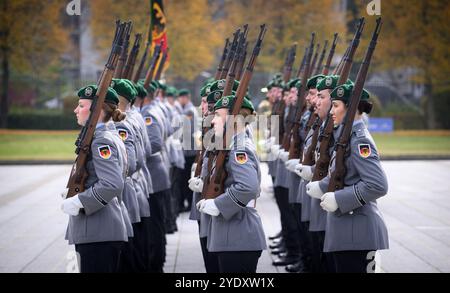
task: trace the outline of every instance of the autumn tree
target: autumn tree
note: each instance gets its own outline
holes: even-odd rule
[[[12,70],[17,73],[22,74],[36,76],[43,79],[55,73],[52,69],[59,60],[66,47],[67,41],[67,35],[60,24],[60,16],[66,4],[55,0],[42,1],[36,0],[2,0],[0,3],[0,42],[1,60],[2,64],[1,68],[2,78],[0,110],[0,127],[4,129],[7,125],[7,118],[11,101],[8,96],[9,84]]]
[[[192,80],[202,71],[212,67],[217,48],[221,46],[222,38],[219,33],[218,27],[213,24],[212,17],[212,12],[207,0],[186,1],[178,0],[164,1],[164,6],[167,19],[167,27],[168,45],[170,49],[170,66],[166,75],[174,77],[181,77],[188,80]],[[116,19],[133,21],[133,32],[140,32],[146,36],[148,31],[150,12],[149,0],[131,0],[127,1],[100,0],[91,2],[92,16],[91,21],[97,47],[103,52],[107,52],[113,32],[112,25]]]
[[[436,110],[434,104],[433,96],[437,93],[450,89],[449,77],[450,73],[450,65],[448,61],[450,57],[450,24],[448,20],[450,16],[450,2],[445,0],[415,0],[411,1],[392,0],[382,2],[381,15],[384,23],[375,55],[374,64],[378,70],[386,70],[414,68],[417,73],[411,78],[416,82],[424,85],[425,93],[423,99],[425,116],[428,128],[434,128],[438,126],[435,115]],[[374,20],[372,18],[366,31],[372,31]],[[365,13],[365,7],[360,7],[361,13]],[[371,37],[368,32],[365,39]]]

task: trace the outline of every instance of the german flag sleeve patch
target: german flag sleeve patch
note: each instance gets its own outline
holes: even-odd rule
[[[245,164],[248,160],[248,156],[246,152],[236,152],[235,155],[235,161],[239,164]]]
[[[109,159],[110,158],[112,153],[109,145],[106,145],[98,147],[98,151],[101,158],[105,159]]]
[[[371,154],[372,153],[370,144],[359,144],[358,147],[360,156],[364,158],[368,158]]]

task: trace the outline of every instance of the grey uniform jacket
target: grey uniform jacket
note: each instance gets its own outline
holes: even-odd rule
[[[261,220],[256,210],[253,206],[247,206],[251,200],[255,200],[260,194],[260,185],[261,177],[259,163],[256,154],[256,148],[248,137],[245,141],[245,147],[240,150],[234,147],[230,150],[228,159],[225,166],[228,176],[225,182],[225,193],[213,199],[220,212],[218,216],[210,218],[209,232],[207,236],[207,247],[209,252],[230,251],[258,251],[266,249],[265,237]],[[240,133],[234,138],[238,141],[245,137],[245,133]]]
[[[387,179],[379,160],[378,152],[373,139],[362,121],[362,119],[354,122],[350,143],[349,156],[344,160],[347,172],[344,181],[344,189],[335,191],[335,197],[339,208],[335,213],[328,213],[324,246],[324,252],[362,250],[374,250],[389,249],[387,228],[377,205],[376,199],[385,195],[388,189]],[[330,175],[320,181],[320,186],[323,191],[327,190]],[[334,170],[334,155],[331,161],[329,173]]]
[[[150,192],[149,187],[153,190],[151,178],[146,165],[146,144],[151,153],[151,148],[145,127],[144,121],[141,115],[135,107],[132,110],[127,112],[127,116],[132,123],[135,134],[136,170],[131,176],[135,190],[139,208],[139,214],[141,218],[146,217],[150,217],[150,210],[148,198]],[[148,174],[147,178],[144,174]],[[146,139],[147,143],[143,140]]]
[[[163,125],[157,113],[152,109],[151,105],[146,105],[141,109],[141,113],[144,119],[148,136],[151,146],[152,154],[147,154],[147,166],[150,173],[153,186],[153,194],[170,188],[170,183],[168,171],[162,158],[161,151],[163,147],[163,136],[164,134],[163,129]]]
[[[136,190],[133,181],[131,177],[136,171],[137,166],[136,145],[138,143],[136,137],[135,132],[131,123],[128,115],[125,121],[117,122],[115,125],[117,130],[124,143],[126,149],[126,153],[128,165],[127,174],[124,186],[123,197],[123,201],[127,209],[131,223],[136,223],[140,222],[139,205]]]
[[[276,166],[276,171],[274,187],[278,186],[280,187],[289,188],[290,174],[289,176],[290,171],[287,170],[284,163],[281,159],[277,159],[275,162]],[[289,107],[285,107],[285,113],[284,118],[285,116],[284,123],[283,121],[286,130],[288,111],[289,113]]]
[[[142,151],[143,160],[137,160],[137,172],[139,172],[139,175],[134,175],[133,178],[134,180],[138,180],[144,193],[146,198],[153,193],[153,185],[151,177],[146,164],[146,158],[152,154],[152,150],[147,131],[145,123],[140,111],[137,107],[133,107],[131,112],[134,124],[136,130],[136,134],[140,143],[138,152],[137,155],[140,156]]]
[[[195,192],[193,192],[193,197],[190,214],[189,219],[192,220],[201,220],[201,213],[197,210],[196,205],[201,199],[202,197],[201,193]],[[200,178],[204,179],[207,174],[208,167],[207,169],[208,159],[207,153],[206,150],[203,154],[202,161],[203,159],[202,165],[202,169],[200,173]],[[205,227],[204,231],[206,231],[201,235],[206,235],[206,233],[207,229]],[[209,215],[204,215],[207,216]]]
[[[300,201],[302,205],[301,216],[301,221],[304,222],[309,222],[310,218],[310,204],[311,198],[306,192],[306,185],[310,182],[303,179],[301,179],[299,186],[299,191],[298,193],[299,197],[299,201]],[[306,137],[304,146],[304,150],[305,150],[310,146],[312,141],[312,136],[314,131],[315,130],[311,129],[310,130]],[[304,157],[305,153],[303,153]]]
[[[299,187],[301,179],[296,173],[292,172],[289,171],[290,182],[289,183],[289,203],[301,203],[299,196],[298,197],[299,191]],[[306,128],[308,120],[311,114],[310,110],[306,110],[302,115],[301,117],[299,131],[299,135],[301,139],[301,141],[304,142],[306,138],[307,133],[306,132]],[[301,147],[303,148],[303,143]]]
[[[113,137],[115,135],[119,139],[113,123],[109,123],[101,125],[96,129],[91,146],[91,154],[86,164],[86,168],[89,175],[85,184],[85,190],[78,195],[81,202],[84,208],[84,212],[76,216],[70,216],[66,234],[66,238],[70,244],[77,244],[112,241],[128,241],[128,233],[123,210],[121,206],[121,198],[124,186],[126,163],[125,150],[117,146]]]
[[[309,231],[313,232],[324,231],[326,228],[327,212],[321,208],[320,204],[321,200],[320,199],[310,198],[310,216]],[[320,156],[320,141],[318,141],[316,146],[315,153],[315,161],[317,162]],[[321,124],[320,133],[324,130],[325,122]],[[334,151],[331,147],[329,150],[330,154]],[[313,170],[316,168],[313,166]]]

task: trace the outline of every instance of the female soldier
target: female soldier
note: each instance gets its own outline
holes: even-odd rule
[[[122,195],[127,165],[125,147],[119,136],[111,119],[116,122],[124,119],[125,115],[117,107],[119,100],[117,94],[113,89],[109,88],[99,117],[91,147],[90,156],[86,164],[88,175],[85,185],[85,191],[63,201],[62,210],[70,216],[66,236],[70,244],[75,244],[75,249],[79,255],[80,273],[101,272],[117,272],[122,248],[129,236],[125,219],[128,215],[125,207],[122,202]],[[78,122],[81,126],[85,125],[89,116],[91,103],[97,92],[97,85],[92,85],[83,88],[77,93],[80,98],[79,103],[75,111]]]
[[[214,253],[218,259],[219,272],[240,272],[255,273],[262,250],[266,248],[265,237],[261,221],[253,203],[260,194],[260,187],[261,175],[255,147],[246,131],[244,123],[237,123],[235,127],[235,133],[225,168],[228,175],[225,181],[225,192],[216,198],[198,201],[197,206],[200,212],[210,215],[207,239],[207,248],[210,253]],[[212,122],[216,136],[222,136],[229,111],[234,106],[235,96],[227,96],[221,98],[215,105],[215,116]],[[245,98],[239,114],[245,117],[253,114],[254,110],[252,103]]]
[[[125,120],[115,123],[116,128],[126,147],[128,164],[127,175],[124,187],[123,198],[124,203],[127,208],[130,219],[133,227],[134,237],[130,238],[123,251],[121,259],[121,272],[145,272],[144,261],[142,247],[142,242],[146,235],[142,235],[143,231],[140,227],[139,223],[141,222],[140,211],[138,196],[143,196],[138,194],[135,185],[131,176],[137,171],[138,147],[139,147],[136,132],[133,126],[134,121],[132,120],[131,109],[131,104],[136,97],[137,93],[135,87],[129,80],[123,79],[113,79],[111,86],[118,94],[119,98],[119,109],[127,115]]]
[[[362,114],[371,112],[372,104],[368,101],[369,95],[365,90],[362,95],[354,121],[349,146],[348,155],[345,160],[346,173],[343,189],[322,194],[327,190],[331,174],[334,169],[334,152],[331,162],[330,171],[327,177],[319,182],[312,182],[308,188],[311,196],[321,199],[320,206],[328,212],[324,245],[324,252],[330,252],[334,260],[336,272],[374,272],[373,260],[376,250],[388,249],[388,236],[387,229],[382,216],[377,206],[376,199],[383,196],[387,193],[388,185],[386,176],[380,163],[377,149],[372,137],[365,126],[361,118]],[[352,84],[344,84],[334,89],[331,95],[332,105],[331,114],[336,129],[333,134],[336,142],[342,130],[342,122],[345,117],[353,88]]]

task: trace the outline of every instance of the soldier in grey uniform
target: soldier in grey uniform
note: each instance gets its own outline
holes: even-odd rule
[[[171,148],[169,152],[172,159],[171,189],[172,193],[172,209],[177,217],[180,211],[179,203],[181,202],[182,194],[181,187],[182,189],[182,173],[185,166],[185,161],[184,154],[183,150],[181,146],[181,134],[179,130],[182,124],[182,114],[181,109],[177,108],[175,99],[178,93],[177,89],[172,86],[168,86],[166,92],[166,97],[167,105],[172,112],[172,125],[174,125],[174,134],[171,141]]]
[[[307,272],[311,271],[311,248],[308,239],[307,231],[305,231],[301,221],[301,215],[302,203],[299,190],[299,187],[301,179],[294,171],[295,166],[301,161],[298,159],[292,159],[285,163],[287,169],[291,172],[290,177],[291,183],[289,191],[289,200],[292,212],[296,221],[300,248],[300,257],[298,262],[287,266],[286,269],[289,272]],[[312,107],[311,100],[315,95],[315,90],[318,79],[323,78],[323,75],[318,75],[309,79],[306,85],[307,93],[305,99],[306,105],[305,110],[301,117],[299,131],[299,135],[303,143],[306,139],[307,133],[307,125],[312,114],[311,109]],[[292,90],[296,97],[301,86],[301,80],[295,80],[291,85],[291,92]]]
[[[332,254],[336,272],[354,272],[361,273],[374,272],[374,263],[375,251],[389,248],[387,229],[382,216],[377,206],[376,200],[387,193],[388,185],[385,173],[380,163],[377,149],[373,139],[362,121],[362,113],[370,113],[372,105],[368,100],[370,95],[364,90],[361,98],[352,128],[348,151],[348,155],[345,159],[346,174],[344,180],[344,188],[333,192],[327,192],[331,174],[335,167],[334,152],[331,161],[328,176],[318,182],[311,182],[308,188],[308,193],[312,196],[321,200],[320,206],[327,212],[326,231],[324,245],[324,251]],[[335,126],[334,137],[336,142],[342,130],[342,124],[353,89],[353,84],[345,84],[336,88],[331,94],[332,103],[331,114]]]
[[[135,232],[136,243],[136,247],[143,261],[143,272],[150,272],[150,260],[153,249],[152,230],[152,222],[149,201],[149,195],[153,193],[153,188],[152,179],[148,170],[146,162],[146,158],[152,154],[151,145],[148,136],[144,120],[140,113],[140,105],[143,99],[147,96],[147,92],[141,83],[134,84],[137,94],[138,99],[135,100],[131,109],[127,114],[133,124],[137,141],[136,145],[136,153],[137,159],[136,172],[132,176],[133,181],[138,199],[139,205],[139,210],[141,221],[133,226]]]
[[[219,272],[224,273],[255,273],[262,250],[266,249],[265,237],[260,217],[254,207],[256,198],[260,196],[260,187],[261,175],[255,147],[245,130],[245,126],[237,125],[230,152],[224,168],[228,175],[225,181],[225,192],[214,199],[201,200],[196,204],[201,213],[210,215],[207,238],[207,249],[217,257]],[[213,120],[215,135],[223,135],[226,118],[234,103],[235,96],[228,96],[220,99],[215,106],[215,116]],[[240,114],[244,116],[253,115],[254,107],[248,99],[244,98]]]
[[[295,218],[290,209],[289,202],[289,191],[290,179],[289,172],[286,168],[285,163],[283,159],[287,160],[288,154],[285,150],[281,149],[281,146],[274,146],[273,149],[278,158],[276,162],[277,165],[274,186],[274,193],[279,207],[282,227],[282,234],[284,246],[287,255],[279,255],[278,259],[275,259],[272,264],[276,266],[286,266],[298,262],[300,254],[299,235]],[[284,130],[287,126],[287,120],[290,107],[294,106],[290,98],[290,89],[289,84],[283,84],[283,98],[286,104],[284,118]],[[273,248],[272,253],[282,254],[280,253],[284,250],[277,248]]]
[[[153,85],[157,88],[155,95],[155,100],[156,104],[160,110],[160,115],[164,122],[165,128],[165,134],[163,138],[164,144],[161,153],[167,169],[169,174],[170,181],[172,182],[172,168],[175,157],[171,157],[173,146],[172,147],[173,142],[172,137],[175,130],[172,124],[173,119],[172,112],[168,107],[164,101],[167,88],[166,84],[163,84],[158,81],[152,81]],[[166,197],[164,197],[165,217],[164,221],[165,229],[167,234],[173,234],[177,230],[176,223],[176,216],[174,211],[172,208],[172,184],[170,188],[167,193]]]
[[[127,209],[133,228],[134,236],[135,237],[129,238],[122,252],[120,272],[138,272],[143,271],[143,263],[144,259],[141,258],[140,253],[136,248],[136,239],[140,238],[135,236],[137,231],[134,231],[134,228],[136,224],[141,222],[139,211],[139,205],[136,190],[131,175],[136,172],[137,161],[136,152],[136,145],[137,143],[135,131],[132,124],[130,116],[127,115],[125,120],[115,123],[116,128],[125,145],[128,165],[127,174],[124,186],[123,197],[123,201]],[[126,114],[130,111],[131,103],[135,98],[137,94],[133,84],[129,80],[121,79],[113,79],[111,85],[111,86],[117,93],[119,97],[119,109]]]
[[[148,94],[142,103],[141,114],[143,117],[151,146],[152,153],[147,157],[147,165],[152,179],[153,187],[153,193],[149,195],[151,214],[151,232],[153,245],[153,249],[150,262],[150,267],[151,271],[162,272],[163,265],[165,261],[165,246],[166,242],[164,220],[165,216],[164,197],[169,195],[167,193],[170,188],[170,180],[167,168],[163,160],[161,153],[164,146],[163,138],[165,133],[164,123],[158,111],[156,103],[152,97],[156,89],[151,83],[147,89]]]
[[[196,149],[195,138],[194,134],[198,116],[197,111],[192,103],[190,99],[190,94],[189,90],[185,89],[181,89],[178,93],[178,101],[182,107],[183,121],[183,132],[182,143],[184,152],[185,164],[184,168],[181,175],[182,191],[182,196],[180,206],[181,211],[190,211],[192,202],[192,192],[187,185],[191,175],[191,170],[197,153]],[[189,124],[190,128],[187,127],[184,123]],[[187,201],[187,206],[185,206],[185,201]]]
[[[91,151],[86,166],[88,177],[85,184],[85,191],[63,201],[62,210],[70,216],[66,236],[70,244],[75,244],[75,249],[79,255],[80,273],[101,272],[118,272],[120,260],[120,256],[124,243],[128,241],[129,232],[125,220],[125,215],[128,219],[128,213],[122,202],[122,195],[127,169],[126,152],[125,147],[119,136],[111,119],[115,121],[123,120],[125,115],[117,109],[118,99],[117,93],[113,89],[109,88],[106,95],[105,102],[95,132],[91,146]],[[96,84],[81,89],[77,94],[80,98],[78,106],[75,110],[79,124],[84,126],[89,116],[91,101],[95,96],[97,89]]]

